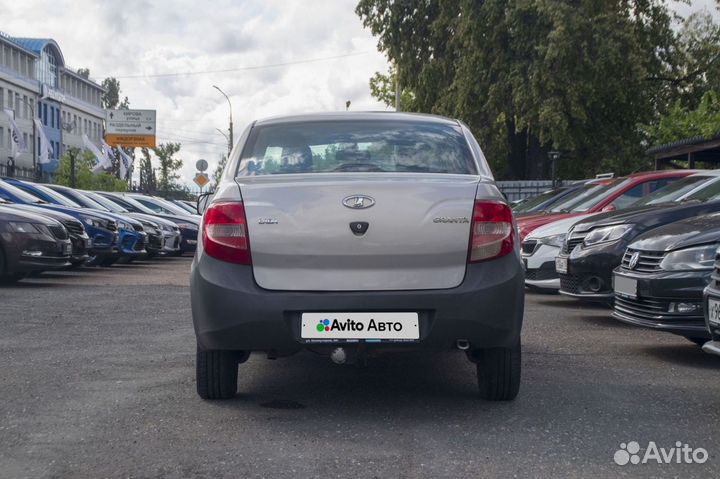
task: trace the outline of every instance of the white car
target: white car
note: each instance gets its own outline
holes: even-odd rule
[[[576,223],[588,220],[592,215],[581,215],[553,222],[536,229],[529,234],[522,243],[522,258],[526,270],[525,285],[537,289],[551,291],[558,291],[560,287],[560,280],[555,268],[555,258],[559,253],[566,236],[571,227]],[[634,203],[632,207],[650,206],[670,202],[677,202],[689,199],[709,186],[720,180],[720,170],[709,170],[700,172],[678,180],[664,187]]]
[[[522,257],[525,268],[525,285],[537,289],[551,291],[558,291],[560,287],[560,280],[555,268],[555,258],[559,253],[568,231],[578,221],[587,219],[589,217],[584,215],[579,217],[575,216],[553,222],[536,229],[529,234],[522,243]]]

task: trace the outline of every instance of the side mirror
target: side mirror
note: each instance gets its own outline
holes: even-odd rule
[[[606,206],[600,211],[605,212],[609,212],[616,211],[616,207],[612,204],[610,204]]]
[[[210,192],[206,192],[199,195],[197,199],[197,204],[196,209],[199,215],[203,215],[203,214],[206,209],[210,199],[211,194]]]

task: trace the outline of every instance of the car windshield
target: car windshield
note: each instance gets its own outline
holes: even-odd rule
[[[18,198],[25,203],[47,203],[40,198],[25,191],[9,183],[0,180],[0,188],[6,190],[9,194],[14,196]]]
[[[553,207],[549,212],[559,213],[580,211],[575,208],[588,202],[594,202],[599,200],[600,195],[604,194],[614,186],[621,182],[621,180],[616,180],[611,182],[589,183],[580,188],[572,193],[568,194],[561,202]]]
[[[73,191],[72,199],[83,207],[93,209],[104,211],[109,211],[108,209],[98,203],[87,196],[78,191]],[[62,196],[66,196],[64,193],[58,192]]]
[[[172,203],[179,207],[191,214],[197,214],[197,211],[189,205],[181,201],[179,202],[174,202]]]
[[[83,195],[91,199],[102,206],[109,211],[117,213],[126,213],[129,211],[116,203],[107,199],[101,195],[93,192],[86,191],[82,191]]]
[[[111,201],[115,202],[129,210],[142,213],[151,215],[155,215],[157,213],[150,209],[141,203],[128,196],[124,195],[122,197],[118,197],[113,195],[107,195],[109,196],[102,195]]]
[[[265,125],[254,128],[251,132],[236,175],[243,176],[282,174],[353,172],[392,172],[478,174],[469,146],[459,125],[432,122],[382,121],[322,121]]]
[[[652,193],[647,195],[631,205],[633,206],[641,206],[654,205],[674,201],[682,197],[705,182],[711,179],[715,179],[718,177],[711,176],[694,175],[679,179],[662,188]]]
[[[526,200],[513,207],[513,212],[517,214],[526,212],[531,210],[544,203],[563,192],[567,190],[567,187],[563,187],[544,192],[534,197],[529,198]]]
[[[78,203],[70,199],[43,185],[35,184],[34,183],[33,187],[41,191],[46,196],[51,198],[59,204],[65,206],[76,208],[81,208],[82,206]]]
[[[695,200],[704,202],[709,201],[715,201],[720,200],[720,181],[713,181],[709,182],[707,186],[687,197],[684,199],[687,201]]]

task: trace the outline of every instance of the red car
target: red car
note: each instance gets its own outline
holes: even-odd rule
[[[697,170],[666,170],[637,173],[622,178],[593,180],[574,192],[561,202],[544,213],[517,217],[518,230],[521,242],[531,232],[537,228],[555,221],[574,216],[579,216],[598,212],[618,210],[629,206],[644,196],[667,185],[675,180],[690,175]]]

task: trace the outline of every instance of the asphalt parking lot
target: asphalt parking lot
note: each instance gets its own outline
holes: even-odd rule
[[[518,399],[509,403],[489,403],[477,399],[474,369],[462,354],[389,356],[372,361],[365,367],[339,366],[309,353],[271,361],[257,355],[240,367],[240,393],[233,401],[205,402],[196,397],[194,379],[194,337],[190,317],[187,281],[191,258],[180,258],[48,274],[0,289],[0,359],[0,477],[423,477],[544,476],[709,476],[720,471],[720,358],[708,355],[683,338],[636,329],[611,320],[607,308],[583,305],[560,296],[527,294],[523,358],[523,381]],[[677,441],[708,450],[709,459],[703,464],[648,464],[617,466],[612,455],[628,440],[672,448]]]

